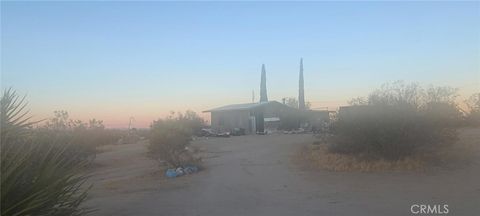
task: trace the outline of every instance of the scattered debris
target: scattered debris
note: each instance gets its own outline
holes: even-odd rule
[[[230,137],[230,132],[223,132],[225,133],[220,133],[216,134],[216,137]]]
[[[167,169],[165,173],[166,176],[170,178],[173,178],[188,174],[192,174],[199,171],[199,169],[197,166],[191,165],[186,165],[186,166],[175,168],[177,169]]]
[[[184,172],[182,167],[178,167],[175,171],[178,177],[179,176],[184,175]]]
[[[232,132],[233,137],[234,136],[237,136],[246,135],[245,129],[243,128],[234,128]]]
[[[198,167],[197,166],[193,166],[191,165],[189,166],[185,166],[184,169],[184,173],[189,174],[190,174],[194,173],[198,171]]]
[[[230,137],[230,132],[219,133],[214,130],[210,128],[204,128],[200,130],[199,136],[208,137]]]
[[[177,177],[177,173],[176,173],[175,169],[167,169],[165,174],[166,174],[167,177],[172,178]]]
[[[303,128],[299,128],[299,129],[287,131],[283,131],[283,134],[304,134],[309,132]]]
[[[212,137],[216,136],[216,134],[213,129],[208,128],[205,128],[201,129],[201,130],[199,134],[199,136],[208,137]]]

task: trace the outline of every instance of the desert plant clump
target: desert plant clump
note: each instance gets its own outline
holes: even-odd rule
[[[466,117],[467,123],[468,125],[473,126],[480,126],[480,93],[476,93],[474,94],[473,94],[465,101],[468,107],[468,112]]]
[[[74,120],[70,119],[68,112],[63,110],[59,110],[54,112],[54,116],[46,121],[42,127],[35,128],[35,132],[41,134],[48,134],[48,136],[40,136],[39,139],[42,138],[49,139],[53,137],[57,140],[62,140],[66,143],[71,143],[71,146],[65,154],[69,154],[73,158],[79,161],[87,160],[92,161],[95,159],[97,151],[97,147],[104,145],[117,143],[126,132],[112,129],[106,129],[102,120],[90,119],[87,123],[80,120]]]
[[[186,128],[194,135],[198,135],[203,127],[205,127],[205,122],[198,114],[193,111],[189,110],[185,111],[185,113],[178,113],[176,117],[174,117],[174,113],[168,118],[173,119],[177,121]]]
[[[350,154],[362,160],[375,160],[400,161],[427,152],[435,152],[442,148],[446,148],[457,140],[457,127],[461,125],[462,115],[455,101],[456,95],[456,90],[448,87],[435,87],[423,88],[417,84],[406,84],[402,82],[396,82],[392,84],[386,84],[380,89],[371,93],[367,99],[354,99],[351,106],[343,108],[338,113],[337,120],[333,125],[333,134],[329,143],[329,153]]]
[[[91,210],[79,206],[86,199],[88,188],[85,184],[87,177],[83,171],[87,161],[78,161],[66,154],[72,146],[70,141],[65,139],[51,136],[47,133],[33,130],[32,127],[35,122],[31,122],[26,109],[25,98],[18,97],[14,90],[8,89],[3,94],[0,101],[1,107],[1,177],[1,215],[84,215]]]
[[[150,143],[148,147],[150,157],[162,163],[166,163],[169,168],[174,168],[189,165],[198,164],[200,161],[188,147],[192,139],[192,137],[196,132],[200,130],[203,125],[203,121],[193,112],[190,111],[185,114],[179,114],[176,116],[171,116],[165,119],[160,119],[152,123],[150,131]]]
[[[415,172],[431,170],[433,168],[456,168],[470,165],[475,154],[475,150],[477,146],[478,134],[478,128],[466,127],[459,129],[459,141],[447,147],[439,148],[434,151],[428,152],[418,152],[414,154],[398,160],[374,159],[355,154],[336,153],[331,151],[326,143],[321,141],[317,141],[311,145],[300,148],[294,159],[302,166],[309,168],[343,172],[348,171],[374,172],[395,171],[413,171]]]

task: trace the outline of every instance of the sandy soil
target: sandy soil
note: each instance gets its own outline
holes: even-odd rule
[[[413,204],[449,204],[449,215],[480,215],[480,129],[468,129],[462,131],[462,142],[468,142],[475,145],[473,162],[469,165],[452,169],[442,169],[424,173],[412,172],[356,173],[334,172],[304,169],[292,161],[293,156],[301,146],[311,144],[314,140],[313,135],[284,135],[246,136],[226,138],[202,138],[194,141],[193,145],[204,151],[206,169],[196,174],[167,180],[159,170],[157,164],[145,157],[145,143],[115,146],[109,148],[97,157],[91,180],[94,184],[87,206],[99,209],[93,215],[223,215],[386,215],[412,215],[409,208]]]

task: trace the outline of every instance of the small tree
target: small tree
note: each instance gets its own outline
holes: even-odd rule
[[[297,108],[299,108],[299,104],[298,100],[294,97],[287,97],[289,98],[285,98],[285,103],[286,105],[291,107],[299,109]]]
[[[294,97],[288,97],[283,99],[285,99],[285,104],[288,106],[299,109],[299,101]],[[305,104],[305,109],[309,110],[311,107],[311,102],[307,101]]]
[[[49,129],[56,130],[66,130],[70,128],[71,128],[73,122],[69,119],[69,115],[67,111],[63,110],[56,110],[58,111],[54,111],[54,117],[53,117],[48,121],[45,123],[45,127]],[[79,122],[74,122],[77,123]]]

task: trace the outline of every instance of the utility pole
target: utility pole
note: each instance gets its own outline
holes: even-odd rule
[[[252,103],[255,103],[255,94],[253,89],[252,92]]]
[[[133,118],[135,117],[130,117],[129,120],[129,127],[128,125],[129,132],[132,128],[132,124],[135,119]]]

